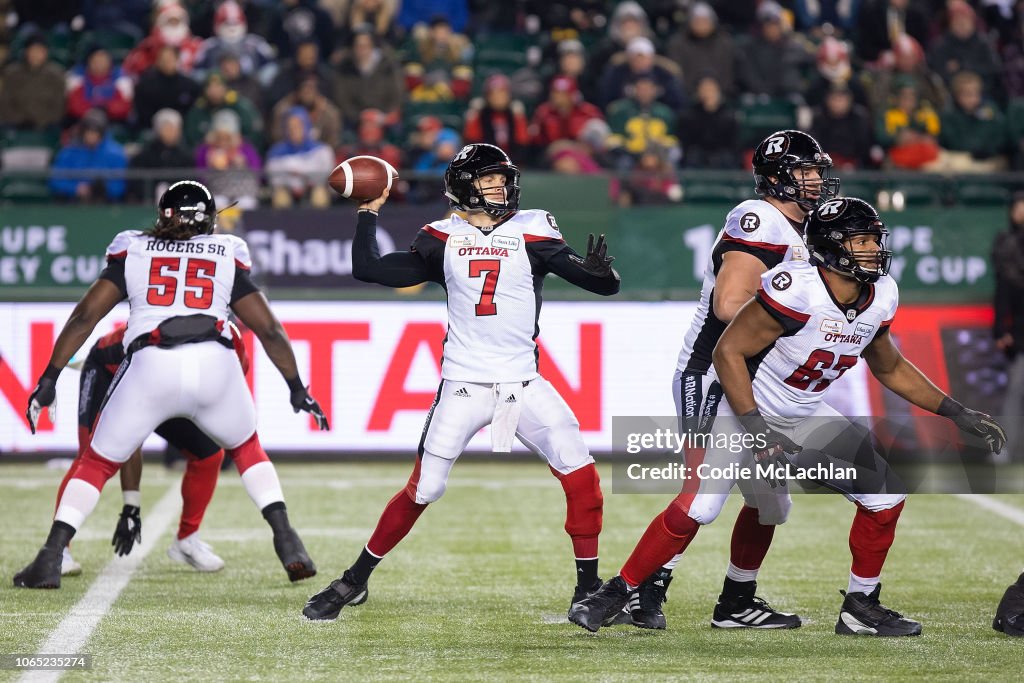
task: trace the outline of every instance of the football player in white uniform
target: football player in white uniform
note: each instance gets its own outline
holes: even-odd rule
[[[784,261],[807,259],[802,222],[808,210],[837,194],[839,179],[831,177],[832,161],[812,136],[797,130],[780,130],[768,136],[756,147],[752,165],[757,199],[744,200],[729,212],[707,262],[699,303],[681,348],[673,380],[673,395],[682,428],[696,433],[701,430],[702,415],[712,414],[722,395],[711,391],[713,377],[712,352],[720,336],[739,308],[754,296],[762,273]],[[619,621],[650,629],[667,628],[662,608],[675,566],[698,527],[687,522],[688,508],[697,489],[693,481],[652,522],[625,569],[626,576],[637,576],[632,564],[647,561],[647,552],[661,553],[661,547],[676,546],[675,556],[651,575],[634,594]],[[735,614],[747,612],[754,606],[769,611],[771,607],[755,596],[756,584],[750,577],[762,563],[775,526],[760,523],[755,508],[742,507],[734,525],[730,565],[717,610]],[[773,612],[755,627],[770,628],[799,624],[798,616]],[[687,465],[696,468],[705,456],[702,449],[688,448]]]
[[[41,409],[54,403],[58,375],[103,318],[123,299],[129,300],[130,314],[123,340],[126,355],[107,393],[88,446],[63,493],[48,538],[34,560],[14,577],[16,587],[59,588],[62,551],[97,504],[103,485],[159,425],[172,418],[187,418],[223,448],[236,464],[246,490],[272,528],[275,550],[292,582],[315,575],[315,567],[289,520],[276,470],[258,441],[254,405],[235,352],[227,322],[230,309],[254,332],[290,387],[292,408],[312,413],[320,429],[328,429],[327,420],[300,380],[294,354],[285,331],[249,277],[250,260],[246,244],[235,236],[214,233],[217,209],[208,188],[191,180],[174,183],[160,198],[158,218],[153,230],[120,232],[107,249],[107,266],[77,305],[57,339],[48,365],[30,396],[27,417],[33,432]]]
[[[948,417],[964,432],[985,439],[994,453],[1006,442],[1002,428],[987,415],[966,408],[942,392],[898,351],[888,333],[898,305],[897,283],[886,274],[892,253],[884,249],[885,227],[874,208],[860,199],[840,198],[823,203],[809,215],[804,232],[811,261],[788,261],[764,273],[754,300],[743,306],[720,338],[713,355],[715,370],[726,399],[718,404],[711,434],[749,436],[752,448],[709,447],[704,461],[711,466],[738,464],[763,477],[739,475],[718,481],[704,480],[690,503],[688,517],[694,525],[709,524],[717,517],[733,484],[739,484],[746,505],[756,509],[765,523],[780,524],[786,520],[791,502],[785,482],[790,463],[805,471],[828,462],[858,463],[863,482],[817,478],[823,485],[841,492],[858,507],[849,537],[853,564],[835,632],[844,635],[908,636],[921,634],[921,625],[880,604],[880,575],[906,495],[903,491],[887,491],[896,484],[883,459],[871,447],[865,433],[824,402],[825,392],[863,356],[875,377],[889,389],[920,408]],[[629,592],[647,576],[625,577],[625,570],[571,610],[571,621],[596,632],[608,615],[614,615],[628,602]],[[758,622],[775,614],[755,605],[745,615],[717,614],[711,624],[728,629]]]
[[[514,436],[546,462],[565,490],[567,506],[565,529],[571,538],[576,561],[577,584],[573,604],[602,584],[597,574],[598,538],[601,528],[603,501],[597,470],[569,406],[537,371],[537,339],[543,277],[550,272],[601,296],[618,293],[620,284],[602,237],[589,242],[586,256],[580,256],[565,243],[551,214],[537,210],[519,210],[519,171],[500,148],[483,143],[464,147],[452,160],[444,176],[445,193],[458,213],[423,227],[409,251],[379,255],[375,232],[377,215],[388,195],[360,205],[353,249],[353,272],[356,278],[397,288],[429,281],[440,283],[447,291],[449,326],[443,349],[442,380],[422,433],[415,467],[407,485],[390,500],[359,558],[343,575],[309,600],[302,613],[309,619],[334,620],[344,606],[366,601],[368,577],[380,561],[408,533],[423,510],[443,495],[451,468],[474,434],[490,423],[494,452],[509,452]]]

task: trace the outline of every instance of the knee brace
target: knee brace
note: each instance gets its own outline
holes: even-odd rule
[[[427,504],[435,502],[445,493],[449,474],[454,462],[429,453],[425,452],[418,462],[414,475],[419,475],[415,486],[413,500],[418,504]]]

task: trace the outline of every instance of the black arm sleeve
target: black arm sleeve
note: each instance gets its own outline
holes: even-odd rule
[[[405,287],[415,285],[429,280],[438,281],[424,257],[417,251],[394,252],[381,257],[376,237],[376,215],[368,211],[359,211],[356,232],[352,247],[352,268],[353,276],[360,281],[377,283],[392,287]]]
[[[712,254],[713,269],[716,276],[720,269],[725,253],[732,251],[741,251],[752,255],[762,261],[767,269],[771,269],[783,262],[787,247],[782,247],[780,254],[778,249],[771,250],[740,241],[728,240],[723,237],[715,247]]]
[[[620,279],[618,274],[613,268],[607,277],[597,277],[584,270],[581,266],[583,259],[570,247],[561,240],[540,240],[527,243],[527,249],[535,274],[544,274],[550,272],[583,289],[604,296],[614,295],[620,291]]]
[[[233,304],[242,298],[254,292],[259,291],[258,287],[252,282],[249,270],[241,267],[236,266],[231,295],[230,304]]]
[[[103,270],[99,275],[99,279],[105,279],[116,285],[120,291],[123,299],[127,297],[125,274],[125,259],[123,258],[107,258],[107,264]]]
[[[760,291],[755,294],[755,299],[770,316],[780,323],[784,330],[781,336],[785,337],[794,335],[804,327],[807,321],[807,317],[796,317],[801,315],[800,314],[780,306],[780,305],[764,295]]]

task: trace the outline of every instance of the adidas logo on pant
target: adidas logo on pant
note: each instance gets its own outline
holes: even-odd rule
[[[464,387],[457,390],[453,393],[453,396],[460,397],[470,397],[469,393]]]

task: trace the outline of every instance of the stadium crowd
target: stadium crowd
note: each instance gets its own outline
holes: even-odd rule
[[[6,169],[52,168],[49,192],[66,201],[116,201],[143,192],[142,185],[117,178],[118,170],[197,167],[216,193],[250,207],[264,195],[281,208],[303,200],[322,206],[332,201],[321,181],[338,160],[360,153],[380,156],[399,168],[439,172],[464,142],[492,142],[507,150],[518,165],[569,174],[643,170],[646,180],[632,192],[666,193],[677,168],[748,169],[752,146],[771,130],[798,126],[817,137],[841,170],[871,168],[981,173],[1024,168],[1024,0],[718,0],[572,1],[513,0],[0,0],[0,53],[7,55],[0,77],[0,125]],[[107,170],[99,179],[83,174],[86,169]]]

